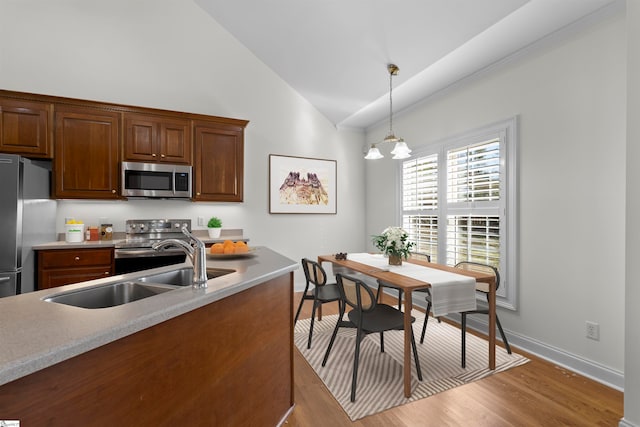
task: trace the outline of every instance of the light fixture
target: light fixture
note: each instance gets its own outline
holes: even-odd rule
[[[387,69],[389,73],[389,132],[382,142],[388,142],[395,143],[395,147],[391,152],[393,155],[392,159],[404,159],[410,157],[411,150],[409,148],[403,138],[396,137],[393,132],[392,122],[393,112],[392,89],[392,77],[398,74],[399,69],[397,65],[393,64],[388,64]],[[384,157],[380,152],[376,144],[372,144],[364,159],[379,159]]]

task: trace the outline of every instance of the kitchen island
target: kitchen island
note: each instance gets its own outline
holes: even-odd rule
[[[209,280],[207,289],[198,290],[186,287],[118,306],[98,309],[87,309],[44,301],[46,297],[67,291],[141,277],[149,272],[137,272],[0,299],[2,322],[0,333],[0,419],[18,419],[25,425],[266,425],[277,425],[283,421],[293,406],[293,363],[292,298],[293,276],[297,263],[264,247],[257,247],[249,258],[207,259],[207,267],[236,270],[235,272]],[[159,268],[153,272],[167,271],[191,265],[187,263]]]

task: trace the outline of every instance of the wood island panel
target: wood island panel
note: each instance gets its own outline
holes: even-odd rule
[[[293,328],[292,323],[293,273],[289,273],[228,297],[32,374],[0,387],[0,413],[6,419],[20,420],[23,426],[68,426],[73,425],[100,426],[129,425],[144,426],[163,425],[214,426],[277,426],[293,407]]]

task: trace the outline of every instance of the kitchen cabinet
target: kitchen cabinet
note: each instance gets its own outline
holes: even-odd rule
[[[236,293],[177,316],[167,316],[159,323],[37,371],[0,386],[0,412],[8,419],[19,419],[24,426],[96,426],[280,426],[294,406],[293,367],[293,272],[266,280]],[[87,323],[88,327],[101,319],[110,324],[119,316],[125,317],[135,309],[133,303],[128,307],[124,306],[95,310],[77,309],[63,319],[76,325],[86,316],[93,319]],[[55,324],[61,333],[67,333],[66,325]],[[184,303],[188,294],[205,294],[200,292],[187,292],[180,300]],[[127,323],[122,329],[131,329],[131,324]],[[62,317],[67,310],[57,310]]]
[[[191,157],[192,147],[190,133],[190,120],[148,115],[124,113],[124,122],[123,161],[161,162],[191,165]]]
[[[244,147],[244,128],[248,122],[239,120],[229,120],[225,122],[194,121],[194,151],[195,155],[194,174],[194,193],[193,200],[198,201],[212,201],[241,202],[243,197]]]
[[[96,108],[65,106],[56,106],[55,115],[55,125],[54,174],[54,198],[65,198],[116,199],[120,198],[119,190],[119,113]]]
[[[52,117],[53,107],[51,103],[16,99],[0,96],[0,152],[22,155],[31,158],[53,158],[53,153]]]
[[[46,289],[69,284],[106,277],[114,274],[114,248],[95,248],[85,249],[81,248],[65,249],[39,250],[37,256],[37,264],[38,290]]]

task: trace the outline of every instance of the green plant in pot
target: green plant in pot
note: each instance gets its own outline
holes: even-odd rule
[[[209,237],[212,238],[219,238],[222,227],[222,221],[217,217],[214,216],[209,219],[207,226],[208,228]]]

